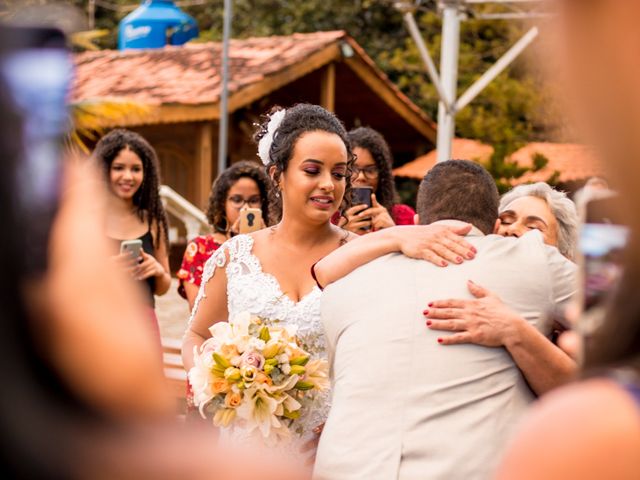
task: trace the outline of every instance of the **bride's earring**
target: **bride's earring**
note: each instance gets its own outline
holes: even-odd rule
[[[275,165],[272,165],[269,169],[269,170],[268,174],[272,182],[273,188],[273,194],[275,198],[279,198],[280,196],[280,187],[279,178],[277,178]]]

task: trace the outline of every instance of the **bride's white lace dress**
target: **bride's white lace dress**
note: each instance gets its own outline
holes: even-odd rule
[[[278,320],[283,324],[295,325],[297,329],[297,337],[313,358],[326,358],[326,347],[320,315],[320,303],[321,291],[317,286],[297,302],[292,301],[282,290],[277,280],[273,275],[263,272],[261,262],[252,252],[254,239],[247,235],[237,235],[223,244],[206,263],[203,271],[202,284],[193,308],[192,320],[204,295],[204,286],[213,276],[217,268],[226,267],[228,310],[230,318],[239,313],[246,312],[267,319]],[[325,422],[329,409],[330,391],[317,392],[309,407],[295,423],[294,430],[302,441],[312,437],[314,429]],[[237,427],[230,435],[238,440],[244,435]]]

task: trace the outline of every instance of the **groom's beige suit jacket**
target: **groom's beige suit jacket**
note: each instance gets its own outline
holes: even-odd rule
[[[365,265],[326,289],[322,299],[322,314],[331,365],[333,392],[331,410],[319,443],[314,478],[335,480],[448,479],[478,479],[489,478],[513,427],[534,397],[506,349],[469,345],[441,346],[436,339],[448,333],[428,330],[423,312],[431,300],[450,298],[471,298],[466,282],[470,279],[498,294],[503,301],[543,331],[542,317],[556,305],[569,299],[575,290],[576,267],[554,248],[544,245],[539,232],[531,232],[518,239],[483,234],[474,228],[466,238],[479,250],[474,260],[443,268],[398,254],[387,255]]]

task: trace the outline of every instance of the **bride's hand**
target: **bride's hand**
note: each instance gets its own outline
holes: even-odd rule
[[[319,441],[321,434],[325,424],[323,423],[313,429],[314,436],[309,440],[302,445],[301,449],[301,453],[313,451],[313,454],[307,459],[306,464],[312,467],[315,462],[315,459]]]
[[[398,250],[410,258],[422,259],[439,266],[445,267],[450,263],[460,264],[466,259],[473,259],[477,251],[463,236],[471,230],[471,224],[459,226],[424,225],[392,227],[396,234],[396,240],[398,244]]]

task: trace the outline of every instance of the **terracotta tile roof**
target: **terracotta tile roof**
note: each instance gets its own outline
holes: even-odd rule
[[[593,176],[605,176],[604,164],[598,159],[593,148],[583,144],[551,143],[538,142],[529,144],[512,154],[511,158],[520,164],[528,166],[532,165],[532,155],[537,152],[548,158],[549,162],[543,169],[537,172],[530,172],[516,180],[513,184],[518,184],[548,180],[554,171],[560,172],[559,182],[563,183],[587,179]]]
[[[550,160],[546,167],[537,172],[530,172],[511,182],[515,185],[532,182],[547,181],[556,170],[560,173],[559,182],[563,183],[587,179],[593,176],[605,176],[606,172],[603,164],[599,161],[593,148],[582,144],[535,142],[529,144],[513,153],[510,158],[523,166],[532,166],[532,155],[537,152],[542,154]],[[452,147],[452,158],[486,161],[493,152],[493,147],[474,140],[466,139],[454,139]],[[431,152],[393,170],[394,176],[414,178],[420,180],[435,165],[437,157],[437,150],[432,150]]]
[[[160,49],[86,52],[75,55],[76,77],[71,102],[103,97],[123,97],[143,103],[154,105],[165,104],[209,104],[219,101],[221,86],[221,43],[208,42],[204,43],[193,43],[178,47],[170,46]],[[250,84],[258,82],[272,74],[303,60],[313,53],[347,36],[343,30],[324,32],[232,40],[230,44],[230,66],[231,78],[229,84],[230,94]]]
[[[457,159],[462,159],[486,161],[490,157],[493,152],[493,147],[482,143],[478,141],[469,139],[455,138],[452,145],[452,158]],[[437,158],[437,150],[435,149],[430,152],[415,159],[393,170],[394,176],[407,177],[422,180],[428,171],[436,164]]]

